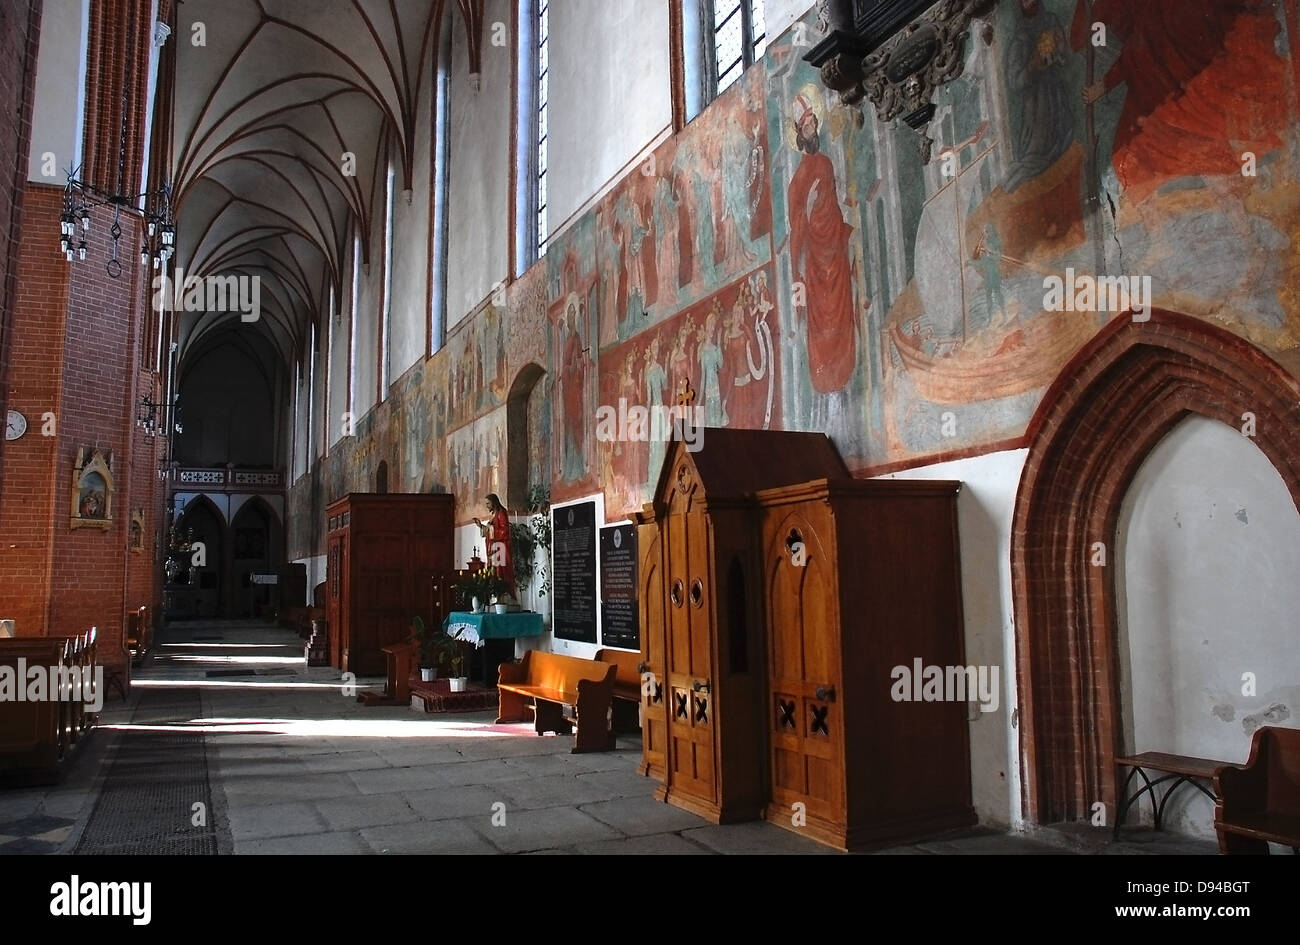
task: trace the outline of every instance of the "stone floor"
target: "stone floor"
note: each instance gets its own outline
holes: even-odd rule
[[[202,735],[208,788],[174,800],[149,830],[182,837],[188,830],[214,831],[220,853],[623,853],[630,854],[789,853],[826,854],[834,851],[765,821],[719,827],[652,798],[654,783],[636,774],[640,740],[622,737],[613,753],[572,755],[568,738],[537,737],[528,725],[493,725],[494,713],[426,716],[403,707],[365,708],[346,690],[336,670],[306,667],[297,635],[277,628],[234,622],[207,621],[173,625],[144,669],[136,671],[131,701],[106,704],[100,723],[54,787],[0,787],[0,853],[76,853],[115,759],[126,772],[147,732]],[[1032,837],[979,829],[878,851],[889,854],[1049,854],[1214,853],[1214,844],[1138,831],[1117,844],[1099,830],[1040,830]],[[197,710],[177,713],[187,694]],[[359,680],[359,685],[381,688],[380,680]],[[103,832],[103,816],[90,833]],[[159,700],[174,708],[167,718]]]

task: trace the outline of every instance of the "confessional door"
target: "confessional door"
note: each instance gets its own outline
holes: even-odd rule
[[[803,802],[808,816],[841,821],[844,807],[844,774],[840,668],[841,664],[836,563],[828,555],[816,531],[802,515],[790,515],[766,535],[767,601],[769,652],[769,733],[772,815],[788,817],[794,803]]]
[[[665,519],[661,539],[666,541],[667,595],[665,671],[668,725],[667,782],[673,792],[687,794],[711,804],[717,802],[717,770],[715,756],[711,622],[713,577],[709,557],[709,523],[705,514],[690,502],[690,495],[679,497],[679,504]]]
[[[641,641],[641,721],[643,748],[642,774],[663,779],[667,753],[668,727],[667,722],[668,686],[665,678],[663,626],[665,621],[662,550],[657,526],[652,523],[638,528],[638,545],[640,556]]]
[[[339,532],[328,537],[326,613],[331,659],[344,672],[348,671],[348,642],[351,617],[349,588],[351,583],[347,578],[349,565],[347,532]]]

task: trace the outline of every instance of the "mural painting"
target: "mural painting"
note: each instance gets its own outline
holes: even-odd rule
[[[601,347],[622,342],[709,295],[738,276],[770,259],[771,206],[767,186],[768,149],[762,71],[754,68],[691,123],[688,130],[662,144],[599,202],[594,211],[603,318],[600,328]]]
[[[963,76],[938,90],[930,131],[937,143],[930,164],[921,165],[913,132],[900,125],[881,126],[869,104],[862,119],[827,94],[790,34],[768,48],[769,140],[786,142],[772,157],[778,298],[791,307],[791,345],[782,348],[786,421],[791,428],[826,429],[858,469],[947,453],[1018,438],[1045,389],[1073,354],[1119,310],[1095,304],[1090,311],[1046,311],[1045,279],[1070,272],[1147,277],[1155,297],[1130,301],[1240,318],[1245,333],[1279,347],[1295,346],[1280,307],[1290,261],[1278,253],[1289,241],[1263,214],[1248,219],[1239,207],[1294,207],[1294,201],[1252,200],[1252,193],[1277,184],[1279,108],[1286,97],[1277,43],[1285,16],[1270,4],[1203,2],[1206,26],[1168,23],[1186,15],[1187,5],[1026,1],[1000,5],[992,43],[971,39]],[[1172,81],[1142,69],[1160,35],[1159,47],[1186,72]],[[1242,177],[1241,154],[1254,147],[1264,169],[1258,178]],[[1104,22],[1110,32],[1105,46],[1093,45],[1093,22]],[[1189,245],[1216,246],[1214,258],[1187,249]]]
[[[647,407],[644,436],[622,436],[597,443],[608,519],[617,520],[620,509],[630,514],[650,498],[663,461],[671,431],[671,415],[652,408],[677,406],[684,391],[688,391],[706,427],[780,429],[779,369],[773,347],[781,332],[770,291],[771,271],[765,266],[628,342],[604,352],[604,361],[614,367],[601,375],[601,404],[607,406],[613,418],[627,418],[630,406]],[[618,420],[618,429],[636,434],[635,425]]]
[[[457,524],[469,524],[476,514],[480,514],[487,494],[504,494],[506,482],[506,410],[501,408],[447,434],[444,441],[450,490],[455,495]]]
[[[711,425],[826,431],[859,473],[1017,444],[1044,392],[1071,356],[1108,322],[1145,303],[1204,317],[1243,335],[1293,371],[1300,371],[1300,174],[1295,4],[1250,0],[1015,0],[998,4],[988,41],[978,29],[967,44],[963,75],[936,92],[932,160],[921,163],[916,133],[899,123],[880,124],[869,102],[861,110],[841,106],[803,57],[818,39],[815,12],[768,46],[763,61],[552,240],[545,259],[456,326],[445,348],[400,378],[388,399],[357,424],[356,436],[330,445],[322,493],[369,490],[378,461],[387,459],[403,491],[453,490],[463,510],[505,487],[506,399],[519,372],[531,363],[542,371],[528,397],[527,480],[550,485],[554,502],[604,490],[610,518],[645,501],[661,451],[653,439],[597,442],[596,409],[605,404],[672,405],[687,380]],[[1131,278],[1149,292],[1125,305],[1051,306],[1046,281],[1068,276]]]
[[[598,486],[592,471],[597,380],[601,360],[596,340],[600,317],[599,283],[595,269],[595,224],[590,214],[575,223],[550,245],[546,259],[549,272],[547,321],[548,357],[552,411],[551,452],[552,501],[560,501],[592,492]]]

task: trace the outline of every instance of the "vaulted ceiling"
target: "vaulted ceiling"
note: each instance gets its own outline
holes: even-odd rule
[[[261,277],[261,319],[251,327],[265,332],[288,364],[328,305],[331,286],[339,299],[347,297],[341,279],[355,226],[360,226],[363,260],[378,248],[372,239],[374,194],[382,195],[389,154],[398,170],[398,188],[410,188],[418,109],[431,108],[429,75],[437,66],[438,38],[446,16],[468,47],[470,70],[477,73],[484,0],[184,0],[179,4],[174,37],[176,59],[171,167],[178,222],[176,265],[188,276],[239,275]],[[202,348],[203,338],[240,319],[239,312],[186,314],[181,326],[181,358]],[[354,174],[345,173],[345,152],[355,156]]]

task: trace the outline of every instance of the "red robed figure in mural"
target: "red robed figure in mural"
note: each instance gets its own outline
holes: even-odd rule
[[[853,228],[844,220],[838,201],[832,160],[820,152],[818,117],[810,100],[802,94],[795,98],[795,124],[797,145],[803,156],[789,183],[787,211],[789,216],[792,277],[795,283],[802,283],[806,303],[808,354],[812,386],[818,393],[829,394],[845,388],[856,365],[856,346],[848,243]]]
[[[1126,91],[1113,146],[1113,162],[1130,198],[1138,203],[1168,179],[1200,175],[1240,178],[1242,151],[1264,154],[1282,145],[1276,130],[1286,126],[1286,65],[1274,47],[1281,28],[1273,4],[1260,0],[1098,0],[1090,5],[1080,1],[1072,27],[1072,43],[1077,50],[1093,39],[1094,23],[1102,24],[1123,43],[1118,59],[1084,94],[1084,102],[1093,103],[1123,83]]]

